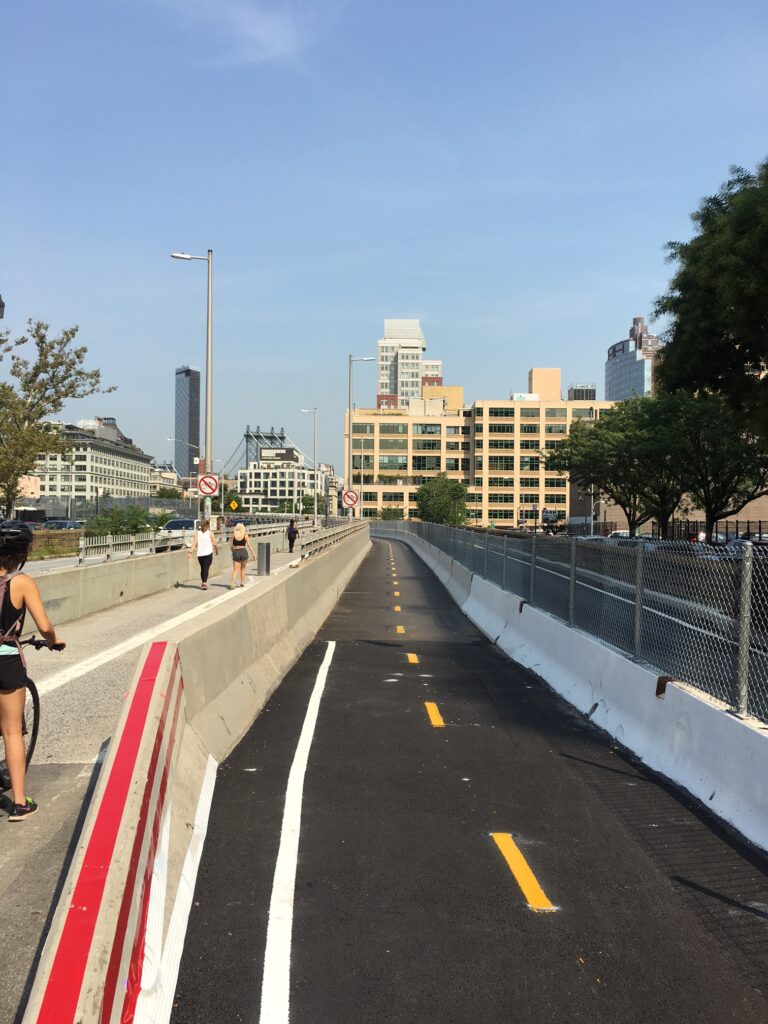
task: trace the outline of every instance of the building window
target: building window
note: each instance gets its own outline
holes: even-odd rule
[[[483,467],[483,460],[482,456],[475,456],[474,461],[474,467],[475,471],[482,471]]]
[[[514,488],[514,479],[511,477],[489,477],[488,482],[488,486],[492,488]]]
[[[412,431],[414,435],[435,435],[439,436],[441,433],[441,424],[421,423],[415,423]]]
[[[457,436],[461,434],[462,428],[458,426],[446,426],[446,432],[447,436]]]
[[[367,434],[369,435],[374,433],[374,425],[370,423],[353,422],[352,433],[355,434]]]
[[[445,446],[447,451],[460,451],[460,446],[459,442],[446,442]]]
[[[521,440],[519,446],[521,450],[538,450],[539,446],[539,442],[535,440]]]
[[[559,493],[545,493],[545,504],[556,504],[565,505],[567,501],[565,494]]]
[[[492,434],[514,434],[515,428],[514,423],[491,423],[489,426],[489,432]],[[524,432],[531,432],[525,429],[529,425],[523,425],[522,430]]]
[[[534,419],[538,419],[540,416],[540,410],[537,408],[520,408],[520,414],[521,418]]]
[[[460,460],[457,458],[446,458],[445,463],[445,467],[446,471],[459,471],[459,464]]]
[[[386,470],[407,470],[407,455],[391,455],[387,456],[379,455],[379,468]]]
[[[550,450],[557,449],[563,442],[559,440],[545,440],[545,450]]]
[[[512,471],[515,467],[515,460],[513,456],[489,456],[489,470],[494,471],[492,470]],[[525,460],[521,459],[521,463]]]
[[[379,434],[407,434],[408,430],[408,426],[407,423],[379,423]]]
[[[522,424],[520,429],[522,434],[539,434],[539,424],[529,424]]]
[[[527,471],[529,472],[538,471],[540,467],[540,461],[539,457],[527,456],[521,456],[520,461],[520,467],[521,471]]]
[[[513,407],[493,407],[489,408],[489,416],[492,418],[514,418],[515,414],[515,408]]]
[[[488,504],[515,504],[515,495],[512,493],[501,493],[499,494],[490,494],[488,498]]]
[[[567,434],[567,425],[564,423],[554,423],[552,424],[546,424],[545,429],[546,434]]]
[[[490,450],[514,450],[515,444],[515,440],[511,438],[509,439],[490,439],[488,446]]]
[[[557,408],[545,408],[545,418],[550,419],[567,419],[567,409],[564,407],[559,407]]]
[[[412,443],[413,451],[439,451],[441,447],[441,441],[438,439],[414,439]]]
[[[404,492],[382,492],[382,500],[385,502],[396,502],[402,504],[404,500]]]
[[[441,470],[441,456],[412,456],[412,468],[414,471]]]
[[[537,488],[539,485],[539,477],[521,477],[519,481],[520,487],[529,488]]]
[[[379,442],[379,447],[381,451],[392,450],[407,450],[408,443],[407,438],[388,438],[390,439],[381,438]]]
[[[582,419],[586,418],[590,419],[594,418],[593,416],[594,410],[591,408],[586,409],[582,408],[572,408],[572,418],[577,419]]]
[[[565,488],[568,482],[566,478],[562,477],[557,477],[553,478],[546,478],[546,488]]]
[[[539,495],[536,493],[526,493],[520,495],[520,504],[527,505],[538,505],[539,501]]]

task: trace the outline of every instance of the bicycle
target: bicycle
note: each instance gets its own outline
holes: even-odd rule
[[[22,733],[24,738],[26,766],[28,770],[35,749],[40,723],[40,699],[36,684],[29,678],[26,685],[26,693],[22,725]],[[45,648],[60,651],[64,649],[65,644],[52,644],[45,640],[38,639],[33,635],[20,642],[20,646],[28,645],[38,650]],[[11,787],[5,756],[0,759],[0,792],[8,791]]]

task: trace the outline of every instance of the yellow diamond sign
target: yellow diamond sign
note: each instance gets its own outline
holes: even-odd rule
[[[239,508],[239,503],[235,500],[233,499],[229,504],[230,509],[234,512],[235,511]]]

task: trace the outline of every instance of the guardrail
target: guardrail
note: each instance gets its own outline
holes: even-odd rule
[[[368,529],[369,521],[354,521],[337,526],[322,529],[310,536],[308,540],[303,540],[300,554],[302,559],[309,557],[333,545],[354,533]]]
[[[92,536],[82,535],[79,540],[78,553],[78,565],[83,565],[86,558],[102,556],[107,563],[116,556],[133,557],[139,554],[152,554],[181,549],[193,545],[194,529],[175,531],[143,531],[132,534]],[[284,535],[286,523],[247,526],[247,532],[251,540]],[[214,533],[219,544],[228,544],[231,529],[223,528]],[[305,522],[299,522],[300,529],[305,530],[310,526]]]
[[[752,544],[744,544],[743,554],[725,554],[721,549],[685,544],[678,549],[655,548],[639,543],[530,535],[526,537],[498,535],[433,524],[384,522],[373,524],[372,535],[395,536],[409,532],[423,539],[470,571],[619,650],[659,673],[692,685],[729,705],[735,712],[768,721],[768,558],[754,556]]]

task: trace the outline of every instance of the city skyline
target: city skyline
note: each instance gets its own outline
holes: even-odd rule
[[[651,3],[631,12],[600,1],[585,11],[562,2],[523,10],[492,0],[474,6],[425,4],[311,3],[230,3],[139,0],[129,6],[43,0],[33,8],[7,4],[2,17],[8,52],[0,70],[5,138],[13,140],[15,156],[0,171],[6,203],[0,273],[6,328],[18,336],[31,316],[57,329],[77,323],[89,360],[118,391],[65,406],[63,419],[113,415],[157,458],[168,459],[175,421],[169,369],[204,363],[206,276],[198,263],[180,275],[169,254],[214,250],[214,459],[228,459],[248,421],[283,424],[305,452],[311,449],[311,421],[297,410],[317,406],[319,458],[341,466],[348,354],[373,356],[386,317],[418,318],[449,383],[464,385],[468,400],[506,397],[535,361],[561,366],[564,383],[602,380],[605,352],[632,316],[643,315],[655,334],[665,327],[649,319],[654,300],[667,287],[666,241],[691,237],[690,213],[727,178],[730,163],[752,168],[766,156],[768,11],[755,0],[737,0],[726,29],[714,2]],[[360,405],[375,405],[375,370],[357,366],[354,392]],[[642,75],[613,73],[635,53],[642,53]],[[384,65],[393,72],[380,79],[369,68]]]

